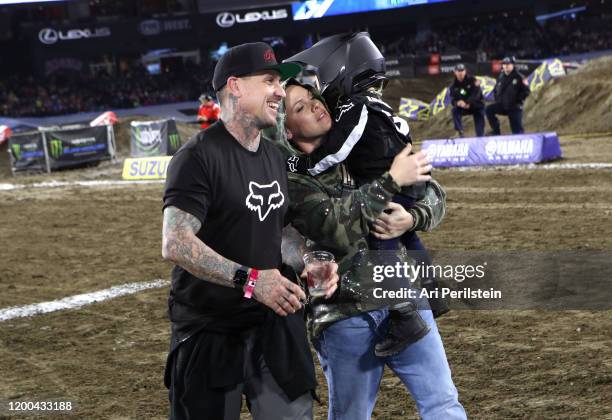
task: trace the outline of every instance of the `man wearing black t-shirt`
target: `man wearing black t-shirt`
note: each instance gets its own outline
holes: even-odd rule
[[[171,419],[239,419],[242,393],[246,395],[254,419],[312,419],[312,392],[316,385],[313,365],[306,337],[302,308],[305,295],[301,288],[281,274],[281,234],[288,205],[287,180],[283,157],[274,145],[260,139],[260,130],[276,123],[279,102],[285,95],[279,81],[294,76],[300,69],[296,64],[278,64],[271,48],[266,43],[250,43],[231,48],[219,61],[214,71],[213,85],[221,106],[221,120],[194,137],[175,154],[169,166],[164,196],[163,257],[175,263],[168,305],[172,329],[171,347],[166,367],[165,382],[170,391]],[[325,286],[328,298],[336,290],[338,278],[334,263]]]

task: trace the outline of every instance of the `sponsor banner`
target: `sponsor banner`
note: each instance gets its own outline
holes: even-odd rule
[[[194,25],[189,17],[183,17],[185,18],[169,19],[151,19],[140,21],[138,25],[138,32],[145,37],[170,34],[171,33],[180,33],[190,31],[192,31]]]
[[[169,120],[147,121],[138,122],[134,120],[131,124],[131,156],[134,157],[173,155],[181,146],[182,142],[174,120]]]
[[[413,57],[397,57],[392,56],[392,57],[385,57],[386,71],[385,75],[390,78],[399,78],[414,77],[415,73],[415,61]]]
[[[422,101],[410,98],[401,98],[400,102],[398,115],[407,119],[412,120],[428,120],[430,112],[430,105]]]
[[[412,56],[402,57],[388,56],[390,57],[385,57],[385,63],[387,68],[399,66],[399,67],[404,66],[414,66],[415,62],[415,60]]]
[[[440,73],[440,65],[438,64],[429,64],[427,68],[427,74],[430,75],[439,75]]]
[[[453,54],[439,54],[439,62],[443,63],[454,62],[460,62],[466,59],[465,58],[461,53],[455,53]]]
[[[293,20],[306,20],[332,16],[359,13],[380,11],[408,7],[418,5],[429,4],[452,1],[452,0],[366,0],[355,1],[335,0],[307,0],[307,1],[292,2],[293,16]]]
[[[392,67],[387,67],[385,74],[386,77],[391,78],[409,78],[415,76],[414,66],[405,66],[399,67],[396,66]]]
[[[122,177],[125,180],[142,180],[165,179],[168,165],[172,157],[170,156],[156,156],[152,157],[126,158],[124,162]]]
[[[42,44],[47,45],[63,44],[81,40],[86,40],[98,38],[106,38],[112,35],[110,27],[101,25],[95,25],[89,26],[85,25],[68,29],[53,27],[44,27],[38,31],[38,39]]]
[[[431,111],[431,115],[435,115],[442,111],[451,104],[450,89],[447,87],[442,90],[430,104]]]
[[[493,101],[494,97],[493,93],[496,83],[496,79],[486,76],[474,76],[480,81],[480,85],[483,95],[485,101]]]
[[[46,171],[45,153],[44,148],[42,134],[36,131],[35,133],[19,134],[14,135],[9,138],[8,150],[10,155],[11,165],[13,172],[28,171]]]
[[[515,69],[523,74],[528,74],[532,72],[539,66],[539,62],[531,62],[517,61],[514,65]],[[501,60],[491,60],[491,72],[495,75],[499,74],[502,70],[502,65]]]
[[[552,60],[548,60],[544,62],[539,66],[528,76],[527,81],[529,87],[532,92],[539,90],[544,84],[553,78],[565,76],[565,70],[562,61],[558,59],[554,59]]]
[[[65,130],[52,130],[44,132],[50,167],[51,170],[78,166],[87,163],[96,162],[104,160],[108,160],[112,158],[109,148],[108,130],[106,126],[99,126]]]
[[[562,154],[558,138],[555,132],[548,133],[533,133],[518,135],[463,138],[440,140],[425,140],[421,148],[426,151],[434,167],[440,167],[518,164],[535,163],[560,158]]]
[[[265,8],[252,9],[241,11],[225,11],[217,13],[215,17],[215,20],[217,27],[227,29],[268,22],[275,23],[287,21],[291,18],[291,10],[287,7],[269,7]]]

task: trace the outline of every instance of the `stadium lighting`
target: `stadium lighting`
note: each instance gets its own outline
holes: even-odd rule
[[[567,16],[575,17],[575,14],[586,11],[588,9],[584,6],[579,6],[581,7],[577,7],[556,12],[547,14],[544,14],[536,16],[536,20],[540,23],[553,18]]]

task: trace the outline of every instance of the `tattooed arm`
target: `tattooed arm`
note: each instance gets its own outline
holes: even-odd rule
[[[201,241],[196,235],[202,226],[201,222],[194,216],[175,207],[169,205],[164,211],[163,223],[162,256],[166,259],[183,268],[198,278],[209,282],[228,287],[234,287],[233,278],[236,271],[240,265],[220,255]],[[300,300],[306,299],[304,293],[299,287],[282,276],[277,269],[259,270],[259,276],[254,291],[254,295],[257,300],[274,310],[278,314],[284,316],[290,313],[294,313],[301,308]]]
[[[195,276],[217,284],[233,288],[233,277],[240,265],[221,256],[201,241],[196,235],[202,226],[200,221],[194,216],[175,207],[171,206],[164,209],[162,247],[162,256],[166,259],[183,268]]]

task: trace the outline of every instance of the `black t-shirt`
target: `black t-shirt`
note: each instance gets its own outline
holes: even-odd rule
[[[281,233],[288,204],[287,179],[283,157],[277,148],[263,138],[256,152],[248,151],[227,131],[223,123],[219,121],[193,138],[176,153],[169,165],[164,196],[164,207],[173,206],[191,214],[201,220],[202,226],[197,235],[205,244],[224,257],[242,265],[262,270],[281,267]],[[241,331],[263,323],[265,307],[254,299],[244,299],[241,290],[218,285],[199,279],[176,265],[172,272],[172,285],[169,301],[169,315],[178,330],[179,337],[185,337],[204,326],[208,330],[222,332]]]

